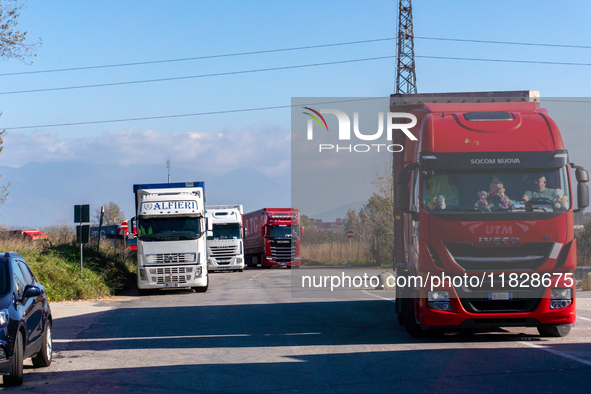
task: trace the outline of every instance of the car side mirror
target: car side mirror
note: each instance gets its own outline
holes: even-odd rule
[[[41,295],[41,291],[39,287],[34,286],[30,285],[27,285],[23,294],[23,299],[26,299],[36,297],[40,295]]]

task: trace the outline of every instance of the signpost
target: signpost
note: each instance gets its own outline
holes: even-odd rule
[[[83,244],[88,243],[89,239],[89,232],[90,224],[82,224],[90,222],[90,214],[89,203],[84,205],[74,205],[74,222],[80,224],[76,226],[77,242],[80,243],[80,267],[82,273],[83,267]]]
[[[350,230],[346,232],[346,236],[349,240],[349,263],[351,260],[351,245],[352,239],[354,236],[354,232],[351,230]]]
[[[124,246],[124,251],[126,250],[126,246],[127,236],[128,225],[127,221],[123,221],[120,226],[121,231],[123,232]]]

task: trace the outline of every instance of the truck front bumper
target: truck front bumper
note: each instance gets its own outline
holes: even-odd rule
[[[420,301],[420,324],[424,329],[437,328],[480,328],[503,327],[534,327],[543,326],[574,325],[576,318],[576,301],[573,288],[573,298],[570,305],[560,309],[550,309],[550,288],[545,290],[542,298],[531,301],[538,304],[532,311],[522,312],[490,311],[486,313],[472,313],[465,308],[466,302],[459,299],[453,288],[449,288],[451,311],[436,310],[429,306],[428,298],[422,297]]]
[[[239,270],[244,269],[245,265],[245,260],[243,255],[238,255],[240,256],[235,256],[230,259],[217,259],[212,257],[208,258],[208,269],[211,271],[234,270]]]
[[[156,266],[138,267],[137,274],[137,284],[139,289],[183,288],[202,287],[207,285],[207,279],[208,271],[207,266],[201,265],[186,265],[184,266]]]

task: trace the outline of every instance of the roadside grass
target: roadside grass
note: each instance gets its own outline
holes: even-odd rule
[[[37,280],[46,287],[47,294],[50,301],[81,300],[95,298],[102,298],[118,294],[135,285],[136,278],[135,269],[135,256],[134,252],[120,248],[116,248],[111,244],[101,245],[101,250],[97,253],[96,244],[89,244],[84,247],[84,264],[82,274],[80,270],[80,245],[67,244],[52,246],[12,239],[0,241],[0,251],[3,253],[7,251],[13,251],[22,255],[30,266]]]
[[[304,243],[300,244],[300,248],[302,259],[302,265],[307,266],[338,266],[361,267],[384,267],[382,268],[392,267],[392,262],[390,261],[383,264],[376,263],[371,254],[368,244],[356,242],[352,242],[351,247],[351,260],[349,261],[349,242],[319,243]]]

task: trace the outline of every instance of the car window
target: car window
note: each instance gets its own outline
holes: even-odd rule
[[[22,272],[26,284],[31,285],[33,284],[33,281],[34,277],[29,268],[24,262],[18,260],[18,264]]]
[[[14,293],[17,299],[21,297],[24,291],[25,285],[26,287],[26,282],[20,269],[16,261],[12,260],[11,263],[13,275],[14,287]]]
[[[0,294],[5,294],[9,291],[10,287],[10,280],[8,272],[8,265],[5,260],[1,260],[0,263]]]

